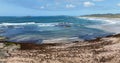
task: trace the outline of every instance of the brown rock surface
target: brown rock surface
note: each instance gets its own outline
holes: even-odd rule
[[[11,55],[6,57],[7,58],[2,58],[0,61],[5,61],[7,63],[120,63],[120,35],[118,34],[119,35],[110,36],[103,38],[99,39],[99,38],[95,40],[81,42],[77,41],[79,42],[68,43],[51,44],[43,44],[39,45],[29,44],[21,44],[21,48],[22,47],[20,50],[16,50],[8,52]]]

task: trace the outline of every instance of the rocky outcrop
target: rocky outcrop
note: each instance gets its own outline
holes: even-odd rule
[[[120,43],[120,34],[116,34],[118,35],[113,35],[102,38],[98,38],[94,40],[86,41],[76,41],[72,43],[63,43],[55,44],[57,43],[51,44],[42,44],[38,45],[32,44],[28,44],[20,43],[21,47],[22,48],[18,48],[14,47],[11,52],[10,50],[9,52],[9,48],[11,48],[13,46],[19,46],[15,44],[11,46],[9,45],[11,47],[8,47],[8,52],[6,52],[10,54],[2,59],[3,60],[7,63],[120,63],[120,45],[119,47]]]

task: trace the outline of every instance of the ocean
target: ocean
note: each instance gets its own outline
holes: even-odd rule
[[[8,41],[15,42],[27,42],[40,44],[44,42],[46,40],[55,40],[53,39],[58,40],[56,39],[60,40],[64,39],[65,40],[79,40],[77,39],[84,40],[89,40],[94,39],[98,37],[101,37],[106,36],[112,34],[113,34],[113,33],[97,28],[88,27],[92,25],[97,26],[98,26],[102,24],[106,24],[107,23],[106,21],[98,20],[92,20],[84,19],[76,17],[70,16],[35,16],[31,17],[33,16],[23,17],[11,17],[7,16],[9,17],[0,17],[0,36],[3,36],[8,38]]]

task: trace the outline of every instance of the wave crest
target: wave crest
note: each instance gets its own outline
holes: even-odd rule
[[[2,23],[1,22],[0,27],[19,27],[23,26],[21,27],[26,26],[30,26],[28,25],[32,26],[30,25],[34,26],[43,27],[48,27],[61,26],[71,26],[73,24],[71,23],[58,22],[60,23],[56,22],[58,23],[39,23],[31,22],[27,22],[25,23]]]
[[[60,23],[39,23],[31,22],[27,22],[25,23],[1,23],[0,25],[1,27],[5,26],[3,27],[16,26],[24,26],[31,25],[35,25],[40,27],[51,26],[55,26],[59,24]]]

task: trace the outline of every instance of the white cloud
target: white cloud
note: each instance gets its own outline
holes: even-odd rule
[[[76,6],[72,4],[68,4],[67,3],[66,8],[75,8]]]
[[[98,2],[103,1],[105,0],[92,0]]]
[[[42,6],[41,5],[40,9],[44,9],[46,7]]]
[[[118,3],[117,6],[120,6],[120,3]]]
[[[86,7],[90,7],[96,5],[94,3],[87,1],[82,3],[84,4],[83,5]]]

